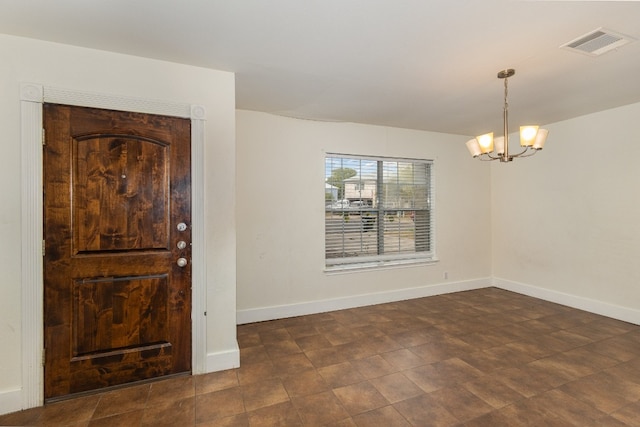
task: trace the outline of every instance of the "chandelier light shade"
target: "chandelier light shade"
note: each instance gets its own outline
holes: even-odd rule
[[[486,161],[500,160],[502,162],[509,162],[518,157],[526,157],[534,155],[543,148],[549,131],[545,129],[540,129],[538,125],[532,125],[520,126],[520,144],[523,150],[516,154],[509,154],[508,102],[508,78],[515,74],[515,69],[506,69],[498,73],[497,77],[504,80],[504,106],[503,110],[504,132],[503,136],[494,138],[493,132],[477,136],[466,143],[467,148],[472,156],[481,160]]]

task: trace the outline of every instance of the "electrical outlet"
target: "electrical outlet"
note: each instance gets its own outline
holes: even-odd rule
[[[448,272],[444,272],[443,275],[443,279],[448,279]]]

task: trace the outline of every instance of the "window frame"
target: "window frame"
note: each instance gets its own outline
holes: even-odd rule
[[[328,163],[329,159],[344,159],[371,162],[378,162],[377,169],[378,177],[384,177],[385,163],[396,163],[398,166],[403,163],[417,164],[426,167],[426,192],[424,196],[426,201],[426,207],[418,209],[414,207],[394,207],[384,206],[388,201],[380,200],[376,193],[373,205],[368,207],[368,212],[373,212],[377,218],[385,218],[385,212],[392,211],[413,212],[414,218],[417,212],[424,212],[428,219],[424,232],[427,236],[426,241],[422,243],[428,246],[428,250],[420,251],[415,248],[413,252],[393,251],[386,253],[371,255],[361,255],[341,257],[327,257],[327,239],[328,233],[327,214],[336,212],[348,215],[348,209],[343,207],[336,209],[328,207],[325,194],[324,247],[325,259],[325,271],[329,272],[346,270],[380,268],[398,266],[433,263],[438,261],[436,253],[435,198],[435,163],[433,159],[424,159],[374,156],[333,153],[324,153],[324,179],[325,189],[328,182],[328,170],[334,170]],[[384,221],[375,221],[375,231],[379,237],[384,235]],[[383,178],[381,186],[394,184],[392,180],[387,180]],[[414,243],[416,240],[416,230],[414,224],[413,235]],[[344,237],[347,232],[343,229],[340,234]],[[411,185],[416,185],[414,176]],[[360,184],[365,181],[361,176]],[[347,198],[343,191],[342,198]],[[400,186],[399,180],[396,185]],[[364,231],[360,231],[361,236]]]

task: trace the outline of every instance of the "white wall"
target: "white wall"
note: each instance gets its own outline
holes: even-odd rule
[[[634,104],[546,126],[550,131],[545,149],[533,158],[516,160],[511,164],[492,164],[493,273],[497,285],[640,324],[640,269],[638,265],[640,254],[640,145],[640,104]]]
[[[3,185],[0,209],[0,332],[0,413],[18,409],[21,380],[21,273],[20,114],[20,83],[26,82],[73,90],[204,106],[208,112],[205,130],[205,201],[207,282],[207,352],[212,360],[207,366],[221,368],[215,361],[218,354],[223,358],[238,352],[235,337],[235,182],[235,98],[234,75],[230,73],[27,39],[0,35],[0,127],[2,131],[0,165],[0,181]],[[32,313],[41,317],[43,313]]]
[[[237,241],[238,246],[237,295],[238,319],[240,323],[431,294],[490,285],[491,266],[490,191],[490,168],[468,156],[465,146],[466,137],[435,133],[347,123],[329,123],[287,118],[256,112],[239,110],[237,114]],[[436,183],[436,245],[439,262],[429,265],[335,274],[324,273],[324,158],[326,152],[363,155],[434,159]]]

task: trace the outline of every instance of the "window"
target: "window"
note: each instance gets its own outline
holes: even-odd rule
[[[332,269],[351,267],[364,267],[430,261],[435,259],[433,208],[434,191],[433,180],[433,162],[429,160],[366,157],[334,154],[327,154],[325,161],[325,256],[327,268]]]

